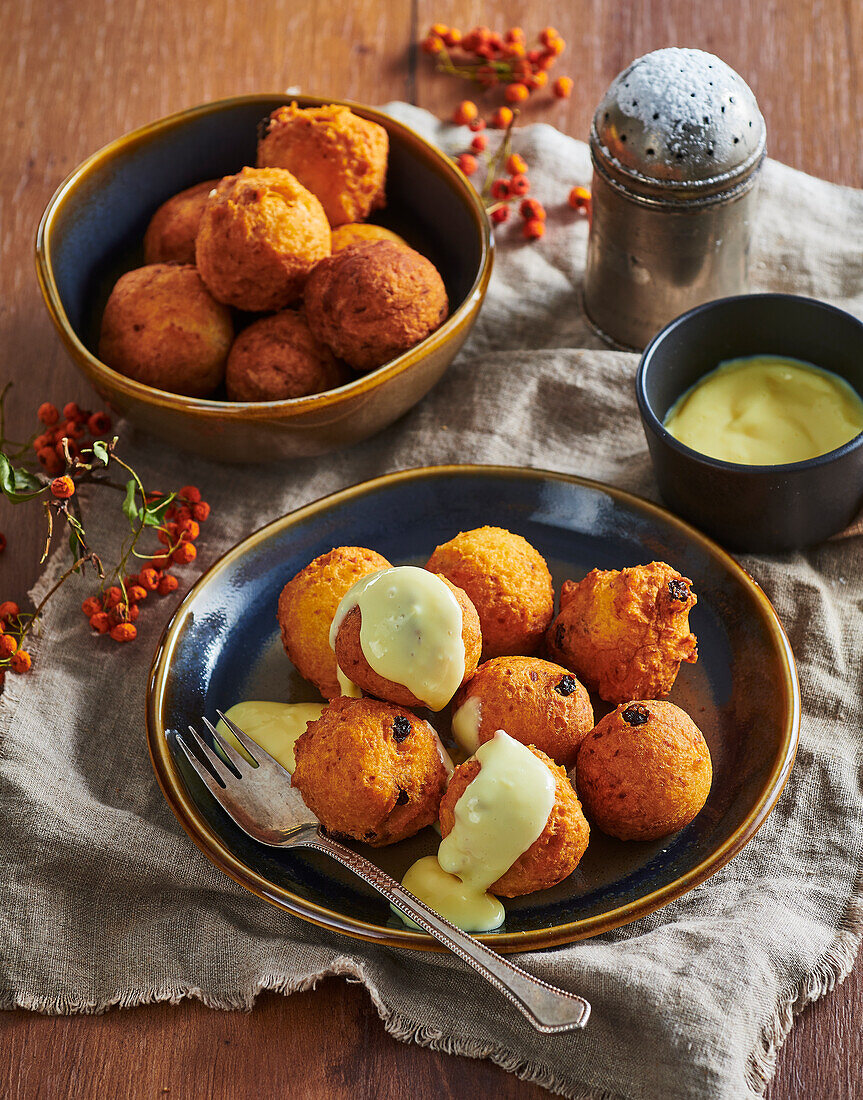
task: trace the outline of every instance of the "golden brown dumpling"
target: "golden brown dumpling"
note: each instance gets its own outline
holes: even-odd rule
[[[416,345],[437,328],[448,315],[448,299],[442,279],[430,261],[408,247],[384,239],[344,248],[316,266],[306,285],[305,307],[309,325],[315,337],[356,370],[367,371],[382,365]]]
[[[563,768],[558,766],[544,753],[532,746],[527,747],[552,771],[555,781],[555,801],[544,829],[537,839],[488,890],[492,894],[505,897],[514,897],[553,887],[574,871],[587,848],[590,831],[578,798]],[[455,769],[440,806],[440,821],[442,836],[447,837],[455,823],[455,806],[467,787],[479,773],[481,765],[477,757],[472,757]]]
[[[348,223],[337,227],[332,230],[331,242],[332,252],[335,253],[349,246],[376,240],[387,240],[408,247],[407,242],[397,234],[381,226],[367,223]]]
[[[202,215],[210,193],[218,185],[219,180],[208,180],[186,189],[173,196],[160,206],[149,223],[144,239],[144,252],[146,264],[170,262],[195,265],[195,243]]]
[[[362,221],[373,211],[385,205],[385,184],[388,154],[388,134],[382,126],[358,116],[345,106],[335,105],[301,108],[294,103],[275,110],[261,127],[263,132],[258,144],[258,165],[284,168],[291,172],[319,199],[332,227]]]
[[[303,799],[328,831],[381,847],[411,836],[436,819],[447,776],[437,738],[429,724],[403,708],[375,699],[334,699],[316,722],[310,723],[295,745],[296,765],[291,783],[301,791]]]
[[[540,749],[557,763],[569,768],[574,764],[580,743],[593,727],[594,715],[588,692],[567,669],[547,661],[525,656],[502,656],[484,662],[457,693],[453,703],[453,731],[455,738],[468,753],[474,753],[478,746],[491,739],[500,728],[517,741]]]
[[[344,616],[335,639],[335,652],[338,665],[349,680],[370,695],[409,707],[423,707],[427,705],[403,685],[379,675],[370,665],[363,652],[360,640],[362,615],[359,607],[354,607]],[[441,581],[451,590],[462,612],[462,639],[465,657],[464,678],[469,677],[477,667],[482,647],[482,641],[479,620],[475,609],[466,594],[442,577]]]
[[[589,819],[604,832],[624,840],[655,840],[675,833],[693,820],[705,804],[712,784],[712,765],[708,747],[700,730],[685,712],[667,701],[637,700],[619,705],[615,711],[604,717],[582,743],[578,754],[576,784]]]
[[[530,655],[536,651],[553,616],[554,598],[551,576],[544,558],[525,538],[502,528],[487,526],[459,534],[435,549],[425,568],[445,575],[454,584],[464,589],[475,605],[480,618],[485,658],[510,654]]]
[[[362,577],[388,567],[390,563],[375,551],[360,547],[345,546],[336,548],[316,558],[285,585],[278,602],[278,617],[283,644],[289,658],[303,677],[313,683],[326,699],[341,695],[337,672],[336,658],[329,641],[330,626],[341,601],[350,588]]]
[[[224,376],[226,361],[233,337],[233,326],[230,311],[211,296],[193,265],[153,264],[125,273],[115,284],[104,310],[99,345],[99,357],[111,368],[146,385],[170,392],[198,397],[206,396],[220,384]]]
[[[239,401],[271,401],[302,397],[344,385],[355,377],[345,365],[336,360],[328,348],[314,339],[301,311],[285,310],[252,323],[237,336],[227,359],[226,380],[228,398]]]
[[[565,581],[561,593],[561,611],[548,633],[548,650],[555,661],[571,669],[606,701],[619,702],[634,698],[654,698],[669,694],[682,663],[697,661],[697,640],[689,627],[689,612],[696,602],[690,581],[664,562],[654,562],[617,571],[593,569],[581,582]]]
[[[331,241],[329,225],[319,201],[289,172],[279,168],[260,169],[244,168],[241,172],[220,181],[203,211],[196,243],[196,264],[210,292],[217,300],[246,311],[265,312],[283,309],[300,298],[309,273],[317,262],[330,254]]]

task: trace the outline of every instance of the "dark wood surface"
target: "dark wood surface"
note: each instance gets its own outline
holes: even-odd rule
[[[133,127],[189,105],[238,92],[280,90],[288,87],[375,103],[401,97],[447,115],[469,89],[439,76],[414,44],[432,22],[519,26],[531,36],[552,21],[569,43],[557,72],[575,79],[574,95],[566,103],[537,98],[524,113],[584,138],[592,109],[615,74],[635,56],[667,44],[699,47],[718,53],[750,82],[766,117],[770,154],[800,169],[847,185],[863,184],[860,48],[863,43],[863,6],[856,0],[820,0],[817,7],[794,0],[724,0],[716,5],[685,0],[583,0],[553,5],[442,0],[358,0],[328,4],[313,0],[272,0],[248,5],[219,0],[86,0],[57,4],[42,0],[7,0],[0,40],[0,148],[0,225],[0,378],[17,380],[11,423],[24,434],[39,401],[88,400],[88,390],[65,357],[40,301],[31,259],[38,217],[59,181],[88,153]],[[289,997],[263,995],[252,1014],[212,1012],[195,1003],[112,1012],[102,1017],[46,1018],[21,1012],[0,1014],[0,1095],[15,1100],[49,1098],[286,1096],[409,1100],[490,1095],[524,1100],[546,1094],[487,1063],[452,1058],[389,1039],[362,987],[330,979],[314,991]],[[803,1014],[782,1051],[769,1100],[814,1097],[846,1100],[863,1095],[863,1040],[859,1023],[863,994],[859,965],[842,987]],[[39,521],[0,504],[0,526],[11,544],[0,560],[0,599],[21,598],[37,573]]]

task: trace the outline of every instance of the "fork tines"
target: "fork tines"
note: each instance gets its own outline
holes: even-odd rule
[[[280,764],[219,710],[218,715],[249,756],[245,758],[235,746],[226,740],[206,717],[201,718],[212,740],[212,745],[192,726],[188,726],[188,733],[178,733],[176,740],[186,758],[199,777],[216,797],[225,790],[229,783],[248,777],[254,771],[260,779],[289,776]]]
[[[177,741],[187,759],[202,780],[213,790],[214,781],[222,791],[229,780],[242,778],[249,764],[236,749],[221,736],[213,725],[207,718],[202,718],[211,736],[214,745],[209,744],[201,734],[192,726],[188,725],[188,733],[178,734]],[[190,745],[197,751],[190,752]],[[202,759],[209,766],[204,767]],[[222,756],[213,745],[221,751]]]
[[[188,762],[202,781],[217,799],[225,789],[227,777],[225,773],[231,771],[225,764],[190,724],[187,734],[177,734],[176,742]],[[208,767],[202,763],[201,757],[207,761]],[[196,751],[189,749],[190,743]]]
[[[261,753],[268,761],[273,759],[267,753],[230,719],[222,711],[217,709],[216,714],[246,751],[256,766],[264,763]],[[203,720],[209,729],[215,734],[212,725],[205,717]]]
[[[221,711],[217,709],[217,714],[247,753],[254,763],[256,776],[261,779],[267,778],[281,781],[286,779],[290,785],[291,774],[284,768],[282,764],[253,740],[238,726]]]

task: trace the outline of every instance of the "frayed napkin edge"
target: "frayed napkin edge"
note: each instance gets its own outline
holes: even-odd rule
[[[199,1000],[208,1008],[226,1011],[251,1011],[260,993],[271,992],[286,995],[313,990],[322,980],[332,977],[343,977],[349,982],[364,986],[388,1034],[402,1043],[412,1043],[451,1055],[490,1060],[519,1079],[536,1084],[569,1100],[627,1100],[618,1093],[562,1082],[550,1066],[521,1058],[507,1048],[448,1035],[438,1029],[422,1025],[388,1007],[374,982],[357,960],[342,955],[328,966],[302,979],[274,974],[260,976],[248,993],[239,992],[234,996],[213,996],[197,986],[165,987],[156,991],[133,990],[99,1002],[77,1000],[61,995],[54,997],[0,991],[0,1009],[23,1009],[45,1015],[101,1015],[113,1008],[134,1008],[160,1003],[178,1004],[187,999]]]
[[[225,1011],[252,1011],[260,993],[271,992],[286,995],[313,990],[325,978],[341,977],[364,986],[388,1034],[402,1043],[412,1043],[450,1055],[489,1060],[522,1080],[536,1084],[569,1100],[626,1100],[620,1094],[562,1081],[553,1067],[522,1058],[508,1048],[461,1038],[423,1025],[389,1008],[362,963],[343,955],[328,966],[303,978],[292,978],[284,974],[261,975],[250,990],[230,996],[216,996],[196,986],[171,986],[155,991],[131,990],[98,1002],[77,1000],[61,994],[51,997],[5,990],[0,993],[0,1010],[24,1009],[46,1015],[101,1015],[113,1008],[132,1008],[161,1003],[178,1004],[187,999],[196,999],[209,1008]],[[744,1075],[746,1088],[751,1097],[762,1097],[775,1074],[779,1053],[799,1014],[844,981],[854,966],[863,936],[863,880],[850,899],[837,936],[816,967],[805,975],[780,999],[761,1032],[761,1048],[752,1053]]]
[[[761,1031],[761,1048],[751,1055],[745,1076],[748,1088],[757,1097],[762,1097],[775,1074],[779,1053],[797,1018],[807,1007],[825,996],[846,979],[855,964],[863,938],[863,881],[858,881],[857,888],[850,898],[836,938],[824,954],[816,967],[801,978],[792,989],[780,998],[772,1015]]]

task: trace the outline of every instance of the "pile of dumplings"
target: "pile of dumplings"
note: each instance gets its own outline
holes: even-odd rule
[[[337,104],[302,109],[295,103],[277,109],[260,125],[256,164],[222,179],[202,181],[167,200],[153,215],[144,238],[145,266],[125,273],[115,284],[103,313],[98,354],[110,368],[154,388],[195,398],[225,393],[231,401],[253,402],[286,400],[334,389],[386,363],[422,341],[447,318],[449,304],[443,280],[434,265],[393,232],[364,220],[386,205],[387,130]]]
[[[295,746],[294,784],[328,831],[376,846],[394,844],[438,820],[444,837],[453,829],[455,805],[481,769],[477,751],[501,731],[528,748],[553,774],[554,807],[540,835],[489,892],[509,897],[545,889],[563,880],[576,868],[588,844],[589,823],[620,840],[651,841],[673,834],[693,820],[703,807],[712,784],[712,763],[704,736],[687,713],[662,697],[670,693],[682,663],[698,659],[688,614],[697,601],[689,580],[663,561],[616,570],[593,569],[583,580],[563,582],[557,616],[551,575],[544,557],[521,535],[489,526],[462,532],[435,548],[424,568],[450,589],[460,609],[462,663],[450,697],[434,707],[405,684],[383,677],[372,665],[362,639],[363,611],[350,595],[363,585],[413,568],[394,566],[368,547],[337,547],[315,559],[287,582],[279,598],[278,617],[284,647],[296,670],[329,701],[318,720],[310,721]],[[614,708],[596,721],[591,694]],[[430,624],[410,620],[419,640]],[[462,761],[452,773],[446,751]],[[385,632],[372,643],[378,658]],[[395,610],[380,622],[399,622]]]

